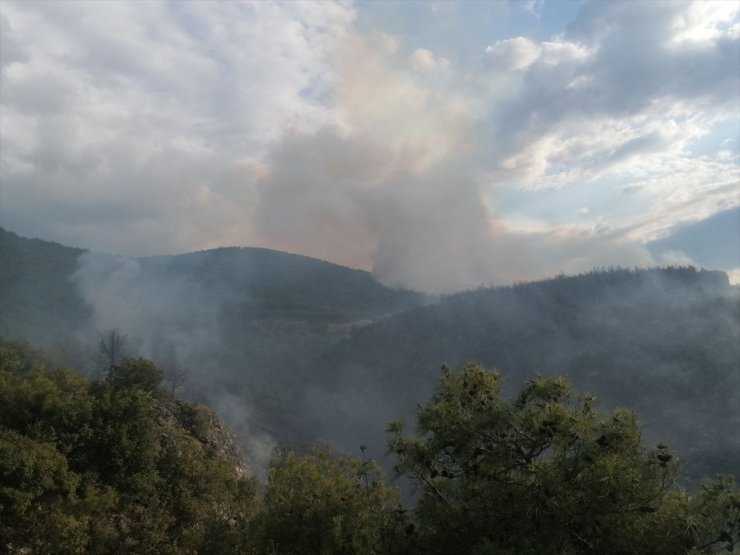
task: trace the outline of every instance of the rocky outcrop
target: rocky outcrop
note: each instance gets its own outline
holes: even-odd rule
[[[238,478],[251,476],[249,470],[245,464],[235,436],[221,419],[210,409],[203,404],[168,398],[159,401],[157,407],[157,423],[165,430],[180,429],[201,443],[205,452],[210,458],[222,460],[233,464]],[[171,440],[167,431],[162,431],[160,441],[164,444]]]

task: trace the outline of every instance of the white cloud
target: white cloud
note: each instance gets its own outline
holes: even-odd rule
[[[442,57],[435,57],[433,53],[429,50],[421,48],[417,48],[411,55],[411,65],[414,70],[424,73],[427,72],[432,72],[444,69],[450,65],[450,61],[446,58]]]
[[[524,10],[539,19],[542,16],[544,8],[545,0],[525,0],[522,6]]]
[[[487,113],[486,124],[490,161],[486,182],[532,191],[570,187],[587,187],[606,181],[623,184],[640,193],[643,211],[626,214],[615,205],[613,217],[605,211],[606,222],[633,240],[645,241],[666,235],[679,223],[697,220],[740,203],[737,192],[740,175],[737,155],[724,151],[700,157],[690,153],[689,144],[709,134],[715,124],[738,118],[737,92],[740,87],[737,52],[738,41],[731,31],[739,16],[735,2],[722,6],[699,2],[687,4],[616,2],[586,4],[566,35],[541,43],[522,37],[497,42],[487,49],[488,76],[481,78],[483,96],[478,104]],[[689,33],[680,41],[674,40],[678,33]],[[501,74],[501,67],[517,70]]]
[[[740,6],[737,2],[721,0],[705,0],[700,2],[693,2],[673,19],[671,27],[673,34],[670,38],[670,42],[674,45],[682,45],[689,43],[709,45],[724,36],[731,38],[736,38],[737,28],[737,22],[735,21],[740,13]]]
[[[248,215],[256,195],[248,168],[255,166],[269,144],[289,129],[314,130],[334,117],[327,99],[333,90],[331,57],[353,21],[353,11],[339,4],[293,3],[233,3],[219,4],[147,2],[143,4],[119,2],[2,3],[3,39],[16,45],[9,59],[3,51],[0,173],[4,184],[4,221],[22,229],[30,215],[40,231],[66,242],[137,254],[194,248],[215,242],[254,242]],[[92,225],[100,227],[100,233],[89,233]]]
[[[542,47],[531,40],[524,37],[516,37],[516,38],[499,41],[487,47],[485,51],[488,56],[495,60],[494,67],[503,71],[510,70],[520,70],[525,69],[530,66],[539,58],[542,52]]]

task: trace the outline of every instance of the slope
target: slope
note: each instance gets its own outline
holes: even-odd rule
[[[85,306],[69,278],[77,267],[77,258],[85,251],[37,239],[27,239],[0,228],[0,335],[8,337],[27,337],[39,344],[48,345],[64,330],[71,334],[82,328],[91,316],[89,309]]]
[[[102,261],[115,269],[115,264],[133,262],[138,270],[137,279],[162,282],[163,287],[168,279],[177,284],[185,281],[218,300],[228,297],[230,308],[236,318],[272,318],[337,324],[378,317],[421,303],[423,296],[413,292],[390,289],[380,284],[368,272],[347,268],[312,258],[259,248],[223,248],[179,255],[134,259],[93,253],[38,239],[26,239],[0,227],[0,335],[24,337],[44,346],[60,334],[82,330],[94,316],[95,303],[84,287],[108,284],[86,284],[80,273],[86,263]],[[97,276],[110,279],[111,275]]]
[[[289,416],[285,410],[313,373],[316,360],[354,327],[429,301],[425,295],[387,288],[365,272],[302,256],[256,248],[223,248],[187,254],[136,259],[90,252],[36,239],[27,239],[0,228],[0,335],[10,338],[24,338],[46,348],[60,361],[95,374],[95,351],[101,331],[116,329],[127,338],[128,354],[148,356],[165,367],[187,366],[189,378],[181,393],[218,406],[241,407],[248,397],[250,420],[272,423],[269,428],[280,436],[306,436],[292,431],[302,419]],[[229,424],[239,429],[247,411],[228,408],[235,414]]]
[[[696,477],[708,472],[735,472],[740,466],[740,305],[737,288],[728,285],[726,274],[687,268],[655,270],[614,270],[501,288],[483,289],[451,296],[436,305],[418,308],[358,330],[333,350],[323,361],[321,384],[308,395],[306,412],[314,412],[331,398],[344,401],[314,425],[334,441],[345,441],[363,430],[371,438],[381,435],[383,423],[374,419],[377,412],[410,420],[415,405],[431,395],[429,386],[443,361],[457,367],[471,360],[502,371],[513,389],[537,373],[568,375],[579,390],[594,393],[605,407],[632,406],[646,419],[646,435],[653,441],[670,436],[687,456],[687,473]]]

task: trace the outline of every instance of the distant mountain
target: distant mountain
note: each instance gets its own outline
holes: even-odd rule
[[[424,296],[414,292],[391,289],[382,285],[367,272],[344,267],[308,257],[259,248],[221,248],[187,254],[133,259],[137,262],[138,279],[144,280],[156,277],[160,282],[169,278],[180,284],[184,279],[222,300],[228,293],[231,318],[272,319],[340,324],[375,318],[426,302]],[[84,294],[74,276],[84,261],[79,258],[87,251],[37,239],[26,239],[0,227],[0,334],[11,337],[26,337],[41,345],[47,345],[64,332],[84,330],[93,316]]]
[[[421,294],[405,290],[391,289],[382,285],[368,272],[349,268],[312,258],[261,248],[244,248],[230,247],[179,255],[140,259],[143,269],[173,275],[186,275],[209,289],[225,289],[236,295],[243,295],[238,300],[248,312],[248,318],[261,318],[272,317],[337,323],[378,317],[418,305],[426,298]]]

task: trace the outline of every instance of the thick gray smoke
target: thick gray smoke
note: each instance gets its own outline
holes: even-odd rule
[[[606,265],[645,266],[657,263],[647,249],[606,227],[588,230],[551,232],[527,232],[512,230],[489,214],[478,186],[470,176],[464,160],[455,159],[427,168],[413,162],[415,152],[399,152],[363,136],[345,136],[336,128],[325,128],[313,135],[291,135],[275,147],[269,160],[271,170],[262,182],[262,197],[257,222],[259,231],[275,246],[354,266],[369,267],[380,280],[392,286],[402,286],[433,293],[446,293],[484,285],[501,284],[562,273],[575,273]]]
[[[71,277],[86,303],[93,308],[93,323],[96,330],[100,332],[111,329],[117,329],[132,340],[136,351],[143,356],[155,358],[161,355],[164,345],[176,362],[185,363],[197,353],[218,348],[220,333],[217,316],[219,296],[205,290],[203,284],[190,281],[188,276],[157,271],[156,260],[151,259],[146,270],[139,259],[86,252],[79,257],[79,269]]]
[[[220,378],[225,369],[219,367],[218,356],[223,350],[220,312],[225,303],[233,299],[235,292],[211,287],[184,271],[172,271],[167,267],[171,257],[138,259],[87,252],[79,257],[77,270],[71,277],[84,301],[92,310],[92,336],[114,329],[128,338],[130,353],[150,358],[164,368],[171,367],[184,369],[182,395],[203,402],[216,411],[238,435],[251,469],[262,479],[275,442],[270,435],[253,427],[253,410],[246,394],[239,395],[226,391]]]

